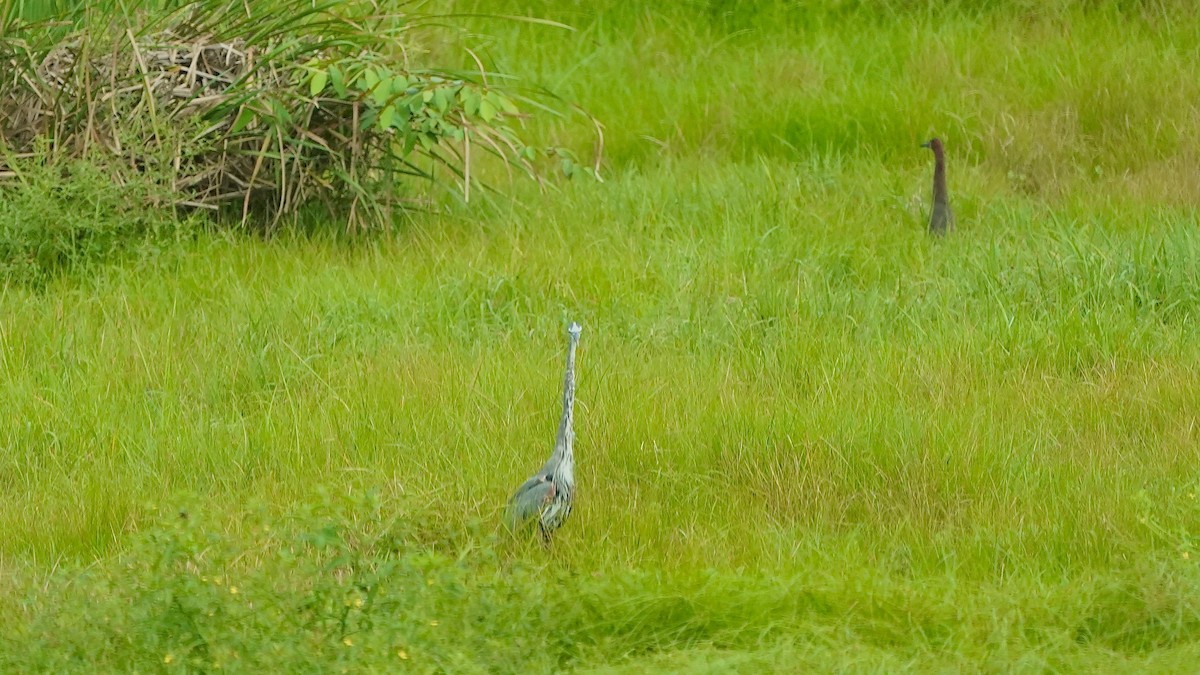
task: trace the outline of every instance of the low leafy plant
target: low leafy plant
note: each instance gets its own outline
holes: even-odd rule
[[[316,497],[310,504],[281,518],[253,509],[245,514],[242,533],[225,532],[201,509],[160,514],[123,556],[91,569],[62,574],[42,589],[32,589],[21,604],[29,613],[16,631],[0,636],[0,669],[69,671],[83,667],[233,669],[291,672],[347,667],[380,671],[414,665],[418,670],[476,670],[490,663],[525,664],[536,670],[557,669],[573,660],[573,644],[560,636],[566,626],[579,624],[589,610],[567,602],[571,594],[551,591],[570,582],[568,575],[539,569],[505,557],[498,539],[479,528],[456,534],[425,527],[419,514],[403,505],[384,505],[368,493],[347,498]],[[37,642],[39,648],[25,651],[18,646]]]
[[[147,203],[161,202],[169,198],[161,183],[145,177],[133,177],[121,183],[112,181],[112,173],[101,163],[73,160],[51,165],[31,164],[9,183],[0,204],[0,279],[39,288],[56,275],[90,269],[96,264],[123,254],[135,254],[147,260],[156,259],[159,253],[172,250],[171,244],[188,232],[188,221],[175,218],[171,214],[146,208]]]

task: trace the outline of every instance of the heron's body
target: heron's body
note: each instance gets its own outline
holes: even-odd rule
[[[955,219],[949,203],[948,191],[946,181],[946,166],[942,141],[938,138],[934,138],[923,144],[923,147],[929,148],[935,156],[935,166],[933,182],[933,205],[929,225],[929,232],[934,235],[943,235],[955,229]]]
[[[575,354],[581,330],[578,324],[573,323],[568,330],[569,338],[563,396],[563,411],[552,455],[540,470],[519,487],[510,500],[507,517],[510,526],[515,528],[536,517],[543,541],[548,543],[552,535],[566,520],[571,513],[575,487],[573,445],[574,440],[573,415],[575,388]]]

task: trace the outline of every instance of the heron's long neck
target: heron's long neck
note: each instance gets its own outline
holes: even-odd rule
[[[939,148],[934,149],[935,157],[935,165],[933,191],[933,199],[935,204],[948,204],[948,192],[946,184],[946,169],[943,151]]]
[[[555,445],[555,455],[569,457],[573,456],[573,411],[575,395],[575,357],[577,340],[572,338],[569,345],[564,379],[563,402],[563,411]]]

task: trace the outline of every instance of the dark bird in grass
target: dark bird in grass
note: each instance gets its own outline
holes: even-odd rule
[[[509,527],[515,530],[536,517],[543,544],[548,545],[554,532],[562,525],[571,513],[575,486],[573,446],[574,437],[573,424],[573,413],[575,393],[575,354],[581,331],[579,324],[573,322],[568,329],[568,346],[564,379],[562,416],[552,454],[543,467],[516,490],[509,502],[506,517]]]
[[[950,206],[946,181],[946,169],[943,142],[938,138],[933,138],[921,145],[933,152],[935,159],[935,165],[933,183],[933,205],[929,225],[930,234],[940,236],[953,231],[955,227],[955,219]]]

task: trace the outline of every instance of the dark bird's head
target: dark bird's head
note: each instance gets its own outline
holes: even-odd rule
[[[941,139],[935,137],[921,144],[921,147],[931,149],[935,155],[941,155],[943,152],[943,144]]]

